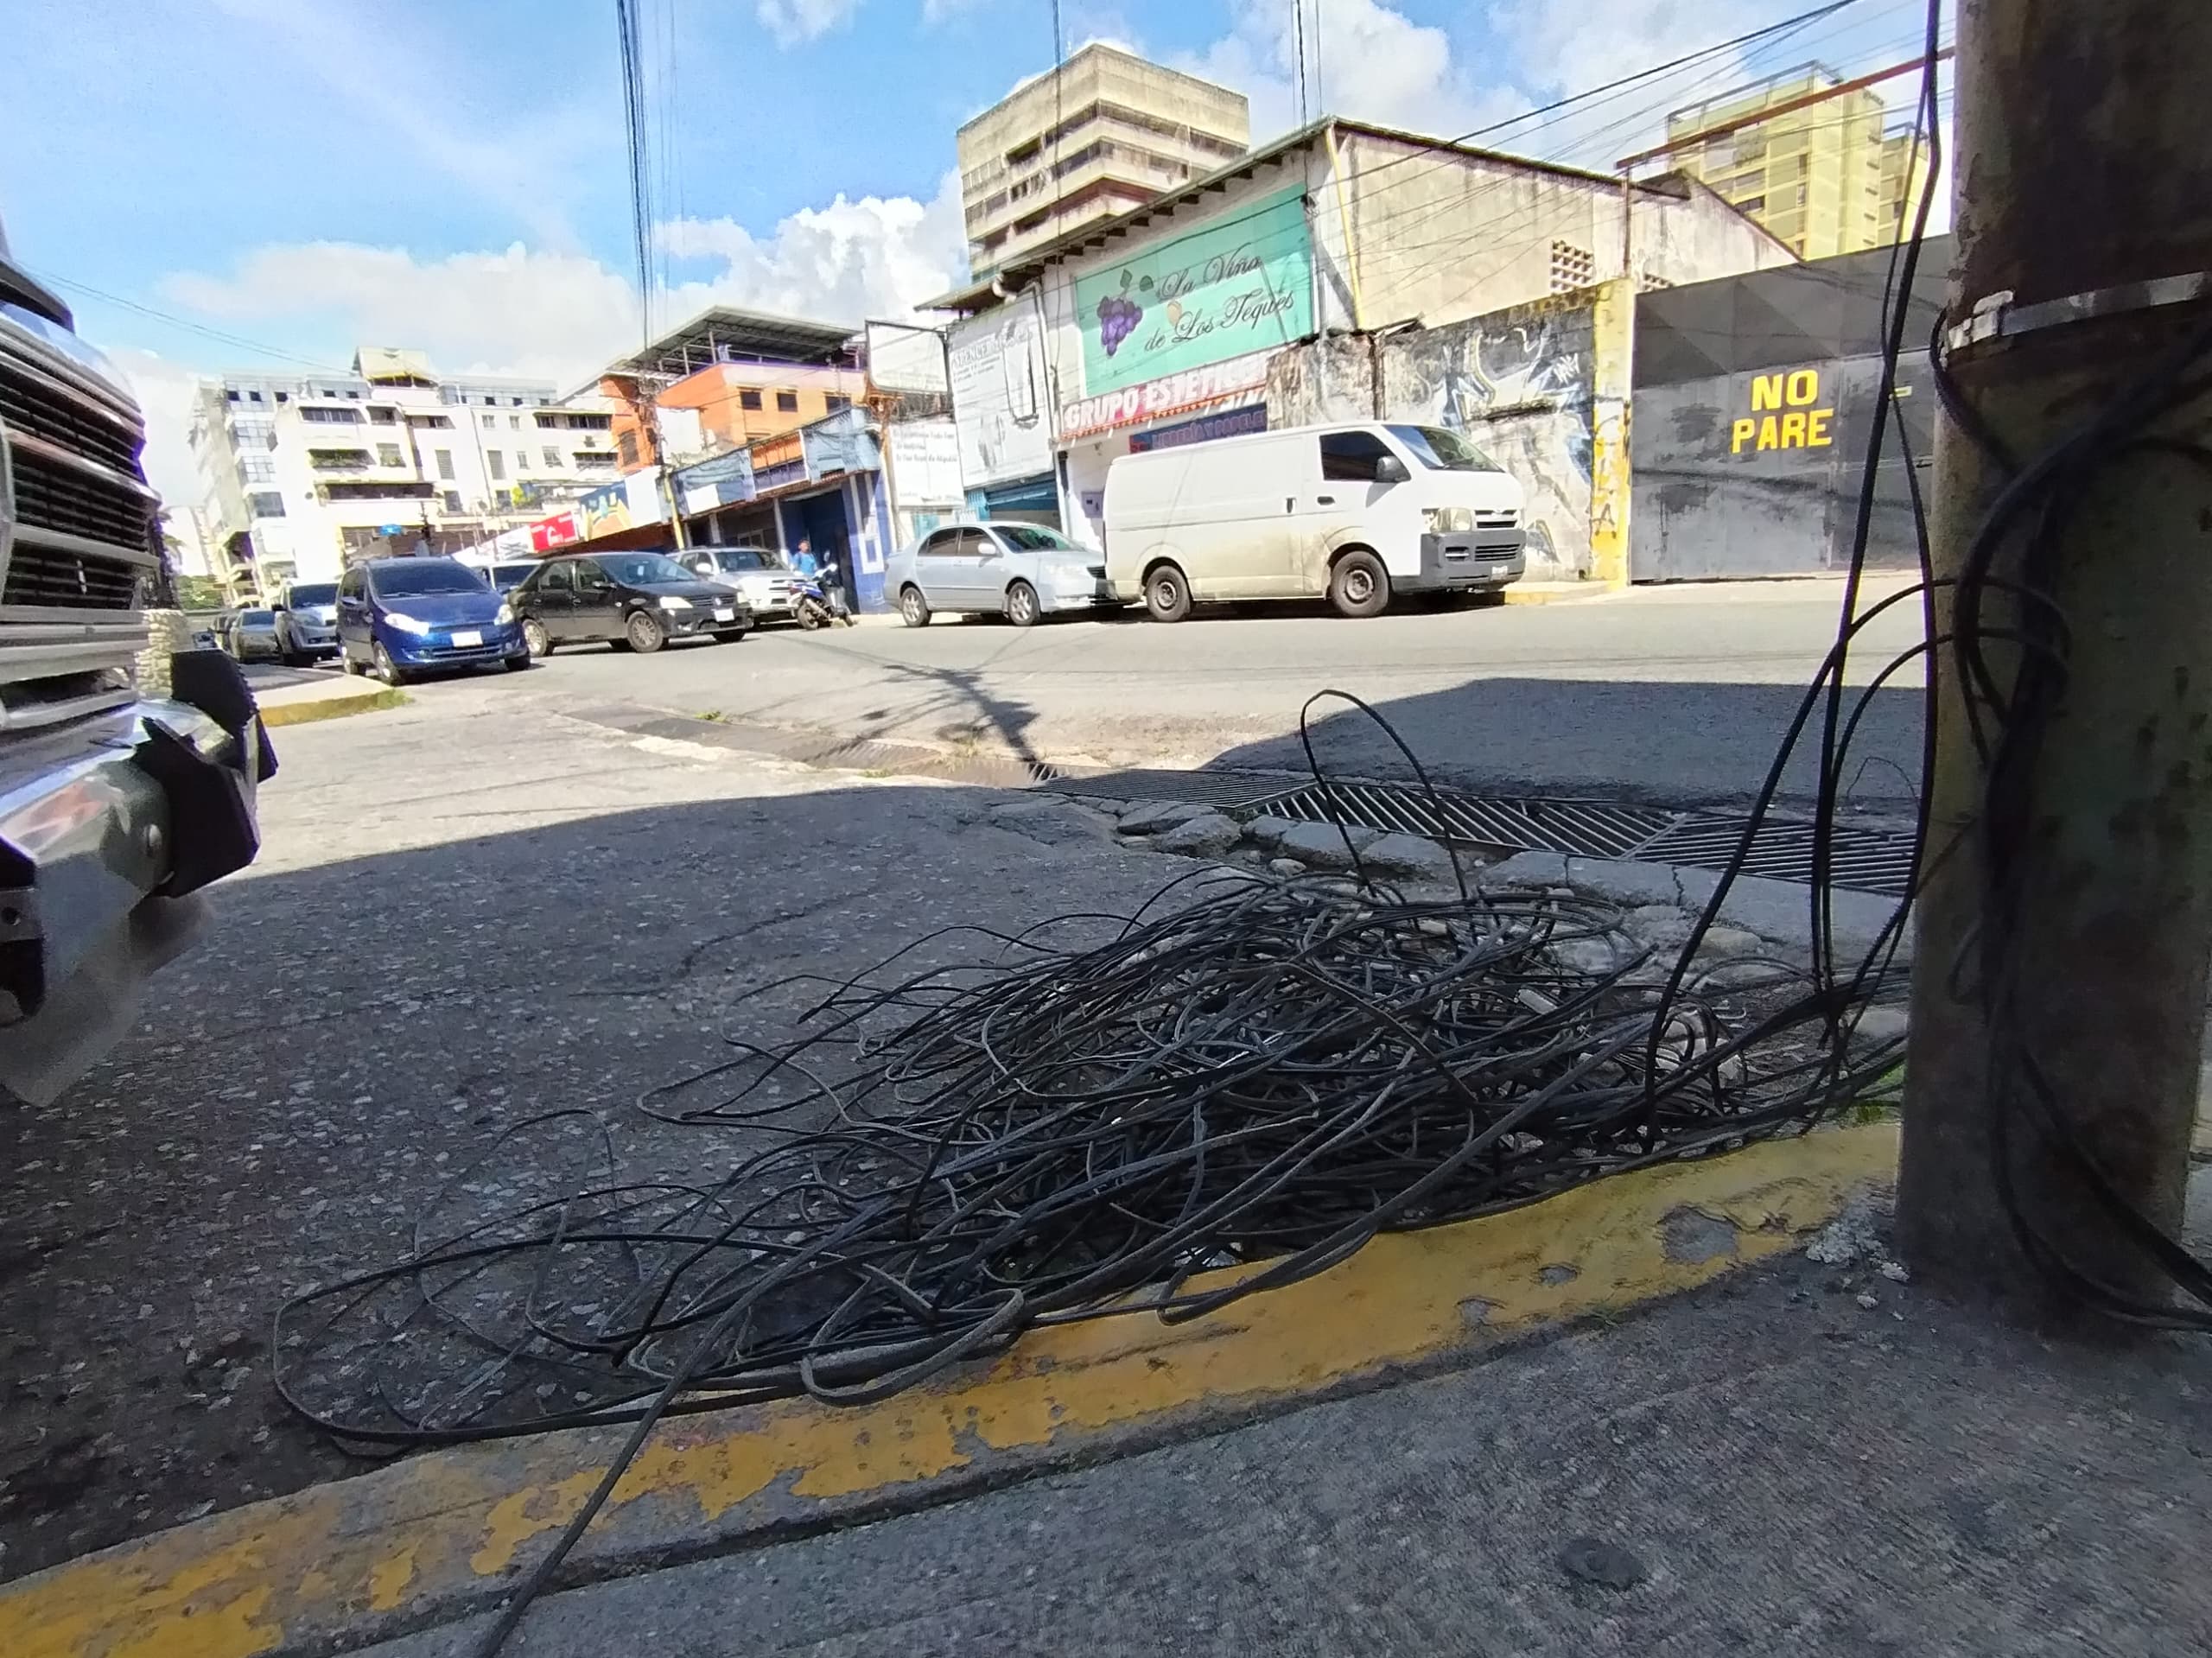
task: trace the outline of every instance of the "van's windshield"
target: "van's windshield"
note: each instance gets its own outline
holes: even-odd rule
[[[1490,457],[1457,432],[1447,429],[1424,426],[1393,424],[1387,429],[1425,466],[1432,469],[1476,471],[1502,471]]]

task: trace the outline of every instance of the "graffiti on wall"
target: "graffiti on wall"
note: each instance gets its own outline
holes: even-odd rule
[[[1516,308],[1446,327],[1385,338],[1380,356],[1386,417],[1437,424],[1463,432],[1523,486],[1531,575],[1568,576],[1590,573],[1593,391],[1592,319],[1586,295],[1573,305],[1549,304]]]

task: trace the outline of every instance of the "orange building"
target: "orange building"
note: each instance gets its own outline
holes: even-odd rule
[[[861,400],[866,389],[855,327],[713,307],[630,358],[608,366],[597,386],[613,410],[612,429],[623,470],[662,461],[655,446],[653,410],[696,411],[702,436],[712,448],[734,448],[795,429]]]

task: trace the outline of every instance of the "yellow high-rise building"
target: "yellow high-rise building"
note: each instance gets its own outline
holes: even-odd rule
[[[1853,252],[1894,242],[1926,176],[1925,146],[1913,157],[1910,136],[1885,137],[1887,108],[1873,90],[1861,87],[1789,111],[1726,135],[1685,146],[1673,156],[1675,163],[1750,215],[1806,259]],[[1673,142],[1774,105],[1784,105],[1838,85],[1840,77],[1819,65],[1809,65],[1669,114],[1667,137]]]

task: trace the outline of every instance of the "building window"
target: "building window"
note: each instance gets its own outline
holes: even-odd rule
[[[593,469],[611,467],[615,463],[616,456],[609,452],[577,451],[574,455],[575,463],[579,469]]]
[[[543,461],[546,467],[557,468],[561,466],[560,451],[556,446],[543,446],[542,449]]]
[[[1590,251],[1555,238],[1550,245],[1550,287],[1554,293],[1566,292],[1590,285],[1594,280],[1594,259]]]
[[[232,403],[238,403],[241,399],[241,394],[237,390],[229,390],[226,393],[227,400]]]
[[[488,477],[494,481],[503,480],[505,477],[504,458],[500,452],[493,450],[485,452]]]
[[[509,422],[510,429],[520,430],[522,427],[522,421],[520,416],[509,416]]]
[[[340,424],[357,425],[362,423],[360,411],[350,409],[302,406],[299,411],[302,421],[311,423]]]
[[[385,406],[371,406],[367,411],[371,423],[391,425],[397,423],[397,413],[394,409]]]
[[[518,476],[527,471],[528,461],[528,450],[524,448],[518,448],[514,454],[514,469]]]
[[[403,454],[400,446],[394,444],[379,444],[378,448],[378,465],[385,467],[397,467],[404,464]]]
[[[424,416],[410,414],[407,422],[411,429],[451,429],[452,424],[450,418],[445,416]]]
[[[799,407],[797,392],[789,391],[779,391],[776,394],[776,407],[779,413],[797,413]]]
[[[264,456],[249,456],[240,460],[238,468],[240,482],[245,485],[270,484],[276,481],[274,461]]]
[[[622,464],[626,467],[632,467],[637,463],[639,453],[637,434],[633,431],[626,431],[621,435],[619,445]]]
[[[758,412],[763,407],[761,394],[758,389],[746,388],[739,391],[739,405],[741,410]]]
[[[511,397],[510,401],[510,406],[518,407],[522,406],[524,400],[519,397]]]
[[[248,392],[248,400],[252,403],[258,403],[263,402],[262,393],[257,390],[254,390]]]
[[[286,516],[282,494],[276,492],[257,492],[249,495],[247,500],[250,515],[256,518],[276,518]]]
[[[461,499],[458,491],[448,490],[442,492],[442,499],[444,509],[448,513],[459,514],[461,511]]]
[[[487,430],[497,430],[497,417],[493,415],[486,414],[480,416],[482,428]]]
[[[438,477],[442,480],[452,481],[456,479],[453,452],[447,449],[439,449],[434,452]]]
[[[850,406],[850,398],[843,394],[831,393],[825,395],[825,408],[828,412],[833,413],[843,410]]]

